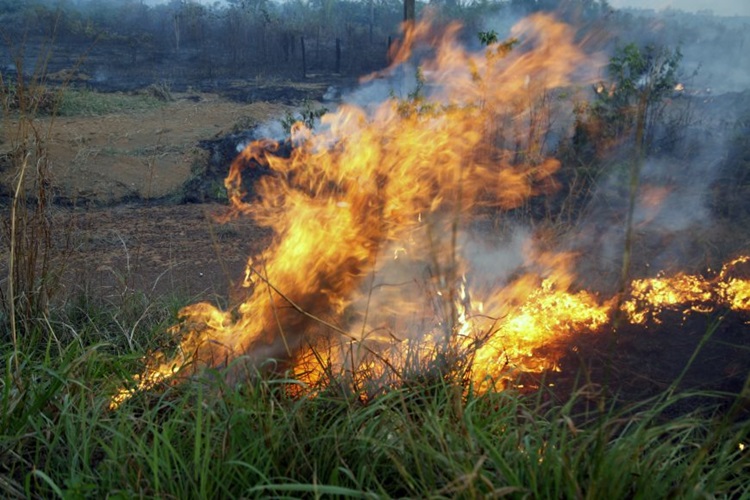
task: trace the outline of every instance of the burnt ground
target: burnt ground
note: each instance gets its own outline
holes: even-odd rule
[[[578,409],[585,412],[598,411],[600,403],[605,402],[604,412],[614,403],[627,405],[662,395],[673,389],[675,394],[690,394],[692,396],[679,399],[664,410],[665,417],[701,410],[713,411],[718,408],[726,410],[736,403],[734,418],[750,419],[750,396],[745,387],[750,371],[750,314],[722,310],[710,314],[692,313],[684,317],[682,312],[666,311],[644,325],[623,324],[616,331],[609,327],[599,332],[582,332],[550,348],[563,353],[559,366],[560,370],[526,377],[524,381],[529,388],[544,386],[549,396],[561,402],[567,401],[572,393],[578,393]],[[744,398],[737,399],[744,389]]]
[[[597,407],[603,402],[620,406],[662,396],[668,391],[683,395],[663,410],[664,417],[696,411],[732,410],[732,418],[750,419],[750,310],[732,310],[728,306],[705,300],[665,307],[657,312],[647,314],[644,324],[631,324],[623,318],[613,319],[599,331],[579,332],[545,348],[559,356],[559,370],[525,376],[520,382],[530,388],[544,387],[552,398],[567,401],[570,394],[577,393],[580,411],[609,409]],[[750,281],[750,263],[739,263],[727,271],[727,278]],[[712,271],[704,269],[699,274],[709,280],[717,277],[719,266]],[[742,247],[747,255],[748,242],[745,238]],[[638,259],[649,260],[647,252]],[[736,227],[747,227],[735,220]]]
[[[85,291],[101,298],[116,298],[135,291],[154,297],[170,295],[182,300],[207,300],[226,301],[237,281],[242,279],[247,257],[261,251],[268,243],[270,234],[247,219],[238,219],[225,223],[216,222],[215,216],[226,211],[226,206],[218,203],[192,204],[149,204],[141,202],[66,211],[59,216],[68,222],[72,236],[69,254],[66,265],[66,288],[76,291]]]

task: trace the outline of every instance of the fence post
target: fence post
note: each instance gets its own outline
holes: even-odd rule
[[[415,0],[404,0],[404,23],[414,24],[416,18],[415,13]]]
[[[335,73],[340,74],[341,72],[341,40],[338,38],[336,38],[336,56]]]

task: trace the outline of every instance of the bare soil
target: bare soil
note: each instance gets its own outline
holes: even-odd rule
[[[49,153],[53,161],[53,175],[55,184],[59,190],[58,196],[77,205],[90,202],[100,205],[117,203],[124,200],[162,198],[178,192],[191,174],[191,167],[197,162],[206,161],[197,147],[199,141],[224,134],[245,123],[262,123],[282,116],[289,106],[262,101],[243,104],[230,101],[215,94],[195,93],[176,94],[174,101],[152,110],[121,113],[90,117],[64,117],[42,120],[42,125],[50,126]]]
[[[246,258],[267,245],[267,234],[245,219],[222,225],[215,222],[214,215],[227,208],[219,203],[179,204],[184,183],[208,160],[208,153],[198,147],[200,141],[222,136],[249,124],[278,119],[291,107],[264,101],[241,103],[214,94],[190,92],[174,95],[174,100],[154,109],[93,116],[39,118],[37,125],[48,134],[48,147],[55,198],[53,230],[65,262],[64,297],[70,297],[80,289],[104,298],[139,292],[155,296],[169,293],[202,300],[211,296],[226,297],[234,280],[241,279]],[[12,122],[3,126],[4,146],[12,145],[14,129]],[[14,172],[5,171],[2,180],[7,187]]]
[[[270,234],[247,219],[239,219],[222,224],[217,223],[214,216],[226,210],[226,206],[214,203],[200,204],[150,204],[141,202],[114,206],[74,210],[64,209],[59,218],[67,222],[73,235],[68,256],[64,283],[71,293],[65,293],[66,299],[84,290],[87,295],[113,301],[131,293],[141,293],[151,297],[172,296],[180,300],[226,302],[236,289],[238,280],[242,280],[247,257],[257,253],[268,245]]]

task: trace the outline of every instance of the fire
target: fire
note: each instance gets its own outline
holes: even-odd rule
[[[750,310],[750,280],[737,277],[730,275],[738,268],[743,267],[747,268],[750,263],[750,256],[740,256],[724,265],[719,275],[719,288],[721,296],[731,309],[737,311],[746,311]]]
[[[712,300],[712,288],[710,283],[700,277],[681,274],[671,278],[658,277],[651,279],[634,280],[631,284],[631,298],[623,304],[623,310],[627,313],[631,323],[640,324],[645,323],[647,319],[652,318],[659,323],[658,314],[665,308],[687,304],[694,310],[700,311],[699,306]]]
[[[734,277],[730,274],[735,268],[750,261],[750,256],[741,256],[725,264],[718,275],[712,278],[682,274],[669,278],[662,276],[651,279],[634,280],[631,284],[631,298],[622,305],[631,323],[642,324],[649,319],[660,323],[659,314],[663,309],[678,306],[686,315],[692,311],[706,313],[711,312],[719,306],[736,311],[750,311],[750,280]]]
[[[543,156],[533,140],[521,132],[531,96],[565,86],[590,82],[598,61],[577,47],[573,30],[545,15],[535,15],[519,23],[510,33],[518,45],[510,51],[507,44],[495,44],[476,54],[457,44],[457,24],[436,34],[427,21],[411,26],[392,58],[394,64],[384,75],[412,62],[416,47],[427,47],[432,56],[419,64],[425,95],[364,108],[346,104],[322,118],[321,129],[314,134],[299,123],[293,127],[291,156],[276,154],[280,144],[266,139],[249,144],[232,165],[225,183],[232,206],[226,217],[249,216],[276,235],[268,249],[248,260],[244,283],[246,299],[225,312],[205,302],[181,310],[183,321],[171,330],[180,343],[174,355],[162,351],[149,358],[145,372],[135,378],[136,388],[122,390],[111,400],[114,408],[137,391],[211,367],[231,366],[239,373],[243,365],[258,366],[268,358],[284,359],[301,381],[314,386],[329,373],[348,373],[356,385],[364,375],[385,385],[437,357],[474,360],[476,384],[503,378],[503,371],[554,368],[556,360],[535,358],[535,349],[579,330],[598,331],[607,322],[614,300],[602,300],[587,291],[575,291],[570,263],[573,256],[530,252],[527,273],[517,277],[487,277],[466,258],[466,228],[479,214],[516,208],[530,197],[546,192],[559,163]],[[255,183],[255,196],[249,199],[242,182],[243,169],[264,165],[274,172]],[[721,289],[729,301],[747,304],[747,293],[735,279]],[[519,156],[499,147],[504,137],[526,153]],[[507,124],[502,131],[488,123]]]
[[[496,383],[499,379],[510,379],[514,373],[522,371],[537,372],[547,369],[556,369],[557,360],[550,356],[543,357],[535,355],[535,351],[540,347],[565,338],[575,332],[588,331],[595,332],[608,322],[609,316],[608,303],[602,304],[596,296],[585,291],[573,292],[563,288],[558,290],[554,281],[546,278],[539,284],[526,282],[523,287],[529,287],[526,298],[519,307],[509,309],[510,313],[499,321],[485,345],[481,346],[476,352],[473,379],[475,386],[482,387],[489,379]],[[500,366],[509,370],[499,370]]]

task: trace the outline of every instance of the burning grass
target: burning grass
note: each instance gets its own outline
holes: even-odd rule
[[[257,362],[270,357],[293,359],[316,346],[318,339],[358,347],[340,350],[323,363],[356,371],[359,364],[369,365],[371,355],[380,360],[397,358],[388,339],[434,338],[434,343],[453,343],[457,337],[469,337],[469,330],[482,335],[526,289],[487,289],[485,303],[498,307],[485,314],[486,324],[472,325],[465,321],[465,333],[458,317],[474,313],[470,299],[463,300],[457,295],[461,279],[473,271],[462,254],[461,227],[481,210],[510,210],[543,191],[560,163],[543,155],[530,138],[525,161],[514,161],[486,126],[504,111],[519,112],[516,102],[531,91],[544,92],[582,79],[586,72],[586,55],[574,42],[574,31],[548,16],[538,15],[519,23],[512,34],[521,39],[517,50],[508,54],[508,43],[497,43],[474,55],[457,43],[458,26],[454,24],[437,36],[427,21],[410,29],[393,57],[396,67],[410,58],[417,43],[427,43],[433,52],[417,73],[421,85],[433,88],[429,101],[416,94],[402,104],[389,100],[370,109],[346,104],[322,118],[324,130],[314,135],[300,123],[293,128],[291,157],[276,156],[279,144],[265,139],[249,145],[232,165],[226,184],[233,209],[227,217],[244,215],[273,230],[276,238],[265,252],[249,259],[246,274],[247,299],[226,311],[204,302],[183,309],[184,322],[174,330],[182,339],[176,358],[164,352],[157,353],[138,380],[141,388],[172,377],[186,361],[194,370],[219,366],[241,355]],[[241,176],[248,165],[264,165],[274,173],[257,182],[257,199],[248,201]],[[572,281],[556,269],[558,257],[539,256],[539,265],[553,278],[547,288],[566,293]],[[538,335],[530,327],[511,341],[509,351],[530,354],[524,335]],[[391,277],[397,276],[408,286],[394,286]],[[115,405],[131,391],[126,389],[113,401]],[[588,301],[579,293],[574,300]]]
[[[559,356],[547,347],[581,332],[596,334],[616,327],[622,316],[636,325],[670,307],[703,312],[743,306],[749,284],[743,277],[728,278],[729,269],[747,259],[742,256],[714,278],[683,275],[642,279],[623,284],[617,296],[604,296],[581,289],[575,270],[576,254],[542,248],[529,236],[514,266],[496,262],[481,265],[470,254],[475,246],[492,255],[497,249],[485,240],[492,235],[470,229],[487,212],[499,217],[552,190],[559,163],[539,145],[535,125],[525,128],[540,96],[571,85],[588,83],[600,60],[576,44],[574,30],[547,15],[535,15],[514,26],[512,41],[492,44],[475,54],[457,43],[458,25],[435,31],[427,20],[414,26],[393,54],[394,66],[374,77],[387,77],[419,51],[429,54],[416,62],[417,88],[406,100],[391,99],[368,106],[345,105],[321,118],[322,128],[314,133],[299,122],[293,127],[289,144],[263,139],[250,143],[232,164],[225,183],[231,206],[224,219],[246,216],[275,234],[268,249],[248,259],[243,285],[245,297],[224,310],[204,301],[182,309],[182,321],[171,330],[179,344],[176,350],[159,350],[146,359],[146,369],[113,397],[113,408],[139,390],[170,380],[179,381],[206,369],[236,366],[232,381],[243,376],[243,365],[258,366],[268,359],[277,359],[307,386],[316,388],[332,374],[351,381],[352,389],[366,399],[380,387],[398,386],[408,373],[437,359],[466,368],[459,378],[470,380],[476,390],[503,386],[521,373],[556,369]],[[255,167],[269,171],[256,182],[254,196],[249,195],[242,177]],[[374,389],[362,388],[359,379],[377,380]],[[503,146],[509,140],[516,144],[515,152]]]
[[[281,144],[265,139],[250,144],[232,166],[226,185],[232,206],[227,217],[248,216],[275,234],[267,250],[249,258],[239,300],[223,309],[204,302],[159,315],[151,303],[127,319],[117,311],[46,315],[7,350],[2,386],[0,491],[6,496],[76,496],[219,497],[326,495],[364,497],[687,497],[747,495],[750,384],[746,362],[732,367],[736,388],[687,393],[677,390],[700,353],[713,340],[719,320],[706,326],[698,339],[691,325],[694,354],[683,360],[682,372],[658,392],[636,401],[612,396],[619,386],[602,387],[614,365],[580,367],[556,379],[582,343],[618,345],[644,323],[658,330],[668,323],[679,331],[680,320],[662,321],[671,313],[685,318],[721,316],[745,323],[748,303],[747,256],[730,261],[719,273],[664,275],[632,281],[621,296],[607,296],[582,289],[574,272],[576,255],[544,248],[528,237],[519,247],[516,262],[506,266],[500,255],[489,251],[484,265],[472,256],[487,243],[471,231],[480,216],[504,214],[551,190],[558,161],[547,157],[536,134],[516,130],[532,113],[524,99],[585,79],[586,56],[567,27],[546,16],[534,16],[515,27],[513,43],[496,44],[475,55],[457,45],[455,25],[436,38],[426,25],[418,24],[392,58],[398,65],[410,59],[414,41],[428,41],[434,56],[422,62],[418,84],[432,93],[368,108],[348,105],[322,118],[324,128],[316,134],[298,124],[292,128],[290,155],[277,154]],[[256,165],[267,169],[251,199],[242,181],[243,171]],[[115,387],[112,372],[124,379],[146,366],[125,388]],[[134,338],[152,337],[164,333],[147,346],[134,345]],[[686,398],[700,398],[700,406],[684,406]],[[508,123],[500,132],[487,123]],[[516,143],[515,153],[497,144]]]
[[[125,373],[132,367],[123,338],[103,324],[92,309],[87,316],[96,322],[98,335],[120,345],[111,355],[103,344],[85,345],[75,342],[46,349],[36,341],[50,332],[30,335],[20,360],[21,372],[5,372],[0,381],[3,393],[0,491],[4,498],[70,496],[222,497],[326,495],[352,497],[483,497],[487,496],[612,498],[720,496],[741,497],[750,494],[747,483],[750,425],[736,419],[743,400],[721,413],[712,414],[712,405],[724,396],[718,393],[665,394],[623,406],[612,406],[595,385],[580,384],[566,400],[558,401],[545,388],[528,397],[511,390],[466,393],[463,387],[440,379],[423,379],[384,392],[366,403],[352,395],[329,389],[313,398],[293,396],[288,389],[292,379],[269,378],[259,372],[237,385],[226,385],[227,370],[211,370],[190,382],[140,393],[115,411],[107,410],[112,371]],[[706,403],[701,410],[674,416],[670,410],[686,398],[697,396]],[[145,327],[165,324],[151,311],[144,320]],[[79,328],[80,339],[90,339],[80,324],[66,323],[64,330]],[[9,367],[9,353],[2,360]]]

